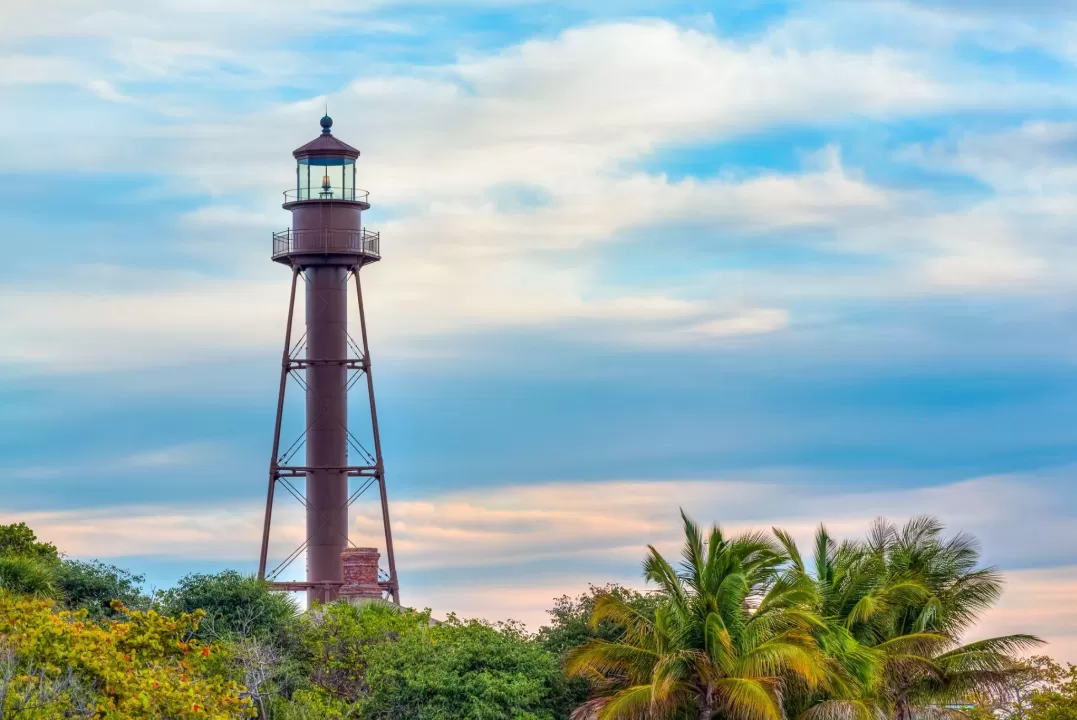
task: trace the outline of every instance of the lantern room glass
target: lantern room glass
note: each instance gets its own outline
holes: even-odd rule
[[[350,158],[318,157],[299,159],[297,165],[296,189],[298,200],[323,199],[356,200],[355,187],[355,160]]]

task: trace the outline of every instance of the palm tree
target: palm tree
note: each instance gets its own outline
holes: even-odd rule
[[[972,694],[1001,686],[1017,669],[1015,654],[1039,645],[1041,641],[1030,635],[1011,635],[962,644],[961,637],[1002,594],[1002,578],[994,568],[979,568],[980,551],[975,539],[962,533],[946,540],[941,522],[934,518],[918,516],[899,529],[886,521],[877,521],[865,542],[835,543],[822,525],[816,535],[812,572],[807,569],[791,537],[779,530],[774,531],[792,561],[785,582],[811,582],[815,589],[816,609],[826,624],[815,632],[818,643],[842,666],[844,676],[852,681],[841,694],[813,698],[805,719],[891,717],[901,720],[951,713],[946,707],[963,701]]]
[[[808,609],[814,595],[811,581],[778,573],[786,558],[779,545],[761,533],[726,538],[717,526],[712,527],[706,540],[698,527],[682,512],[686,540],[680,569],[675,569],[652,545],[643,567],[646,580],[656,583],[668,599],[650,615],[639,612],[611,594],[598,597],[590,622],[614,621],[625,629],[617,641],[593,640],[569,654],[568,673],[589,678],[602,696],[581,707],[573,717],[612,720],[624,718],[726,718],[730,720],[782,720],[782,689],[789,680],[813,689],[828,682],[828,666],[811,634],[820,622]]]
[[[0,589],[18,594],[27,595],[43,598],[55,598],[58,593],[55,576],[55,572],[52,566],[35,558],[16,555],[0,555]]]

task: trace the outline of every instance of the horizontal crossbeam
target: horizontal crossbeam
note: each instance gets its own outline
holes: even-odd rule
[[[337,581],[299,581],[277,582],[269,582],[270,589],[292,592],[314,589],[338,589],[346,583],[342,580]],[[378,586],[384,591],[390,591],[393,589],[391,581],[379,581]]]
[[[316,359],[296,358],[287,361],[286,366],[289,371],[305,369],[309,367],[317,366],[340,365],[352,370],[366,371],[367,367],[366,360],[357,358],[333,359]]]
[[[351,477],[379,477],[382,471],[376,466],[280,466],[276,468],[277,477],[303,477],[310,473],[317,472],[337,472],[344,473]]]

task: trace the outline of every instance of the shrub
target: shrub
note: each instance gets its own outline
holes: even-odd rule
[[[126,608],[149,609],[150,600],[140,591],[145,576],[135,575],[126,570],[97,561],[89,562],[64,559],[56,572],[58,588],[65,605],[70,609],[86,609],[91,619],[115,617],[115,612],[111,606],[114,601],[120,601]]]
[[[403,634],[394,642],[370,646],[365,653],[369,694],[361,703],[362,717],[380,720],[407,718],[411,720],[482,720],[500,718],[519,720],[550,720],[566,717],[571,707],[558,657],[535,642],[517,623],[490,624],[479,620],[461,621],[451,615],[446,622],[431,626],[421,626]]]
[[[45,562],[32,557],[12,555],[0,555],[0,590],[5,590],[13,593],[33,596],[40,598],[54,598],[57,594],[57,587],[53,567]]]
[[[99,625],[88,621],[86,611],[57,611],[54,603],[0,592],[0,638],[20,669],[36,668],[36,675],[28,672],[20,680],[25,684],[56,682],[65,677],[73,678],[70,687],[92,691],[94,716],[107,720],[139,720],[164,717],[180,720],[209,717],[224,720],[252,717],[251,700],[240,698],[243,688],[223,672],[228,666],[226,649],[219,645],[203,644],[191,639],[202,613],[184,614],[175,618],[163,617],[155,612],[127,611],[117,602],[113,609],[125,619],[107,621]],[[36,715],[43,718],[78,716],[77,693],[73,691],[56,693],[49,713]],[[4,703],[15,703],[19,693],[7,693]],[[4,717],[14,710],[4,705]]]
[[[310,681],[330,697],[354,702],[367,694],[366,665],[368,652],[372,646],[398,639],[405,632],[429,624],[429,614],[403,610],[395,606],[374,602],[356,606],[343,602],[336,602],[317,609],[303,617],[300,623],[302,643],[310,662]]]
[[[163,594],[162,603],[166,612],[177,615],[202,610],[206,616],[197,635],[200,639],[232,637],[236,636],[262,638],[273,636],[294,617],[297,611],[294,600],[286,594],[272,591],[267,583],[249,575],[228,570],[217,574],[190,574],[181,579],[176,587]]]
[[[24,523],[6,525],[0,525],[0,555],[26,557],[52,565],[59,563],[60,557],[56,547],[50,543],[38,541],[37,537],[33,530]]]

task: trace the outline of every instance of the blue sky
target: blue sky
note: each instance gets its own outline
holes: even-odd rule
[[[255,567],[288,287],[287,272],[269,261],[270,235],[290,221],[278,204],[293,172],[290,150],[314,137],[326,101],[338,136],[361,149],[360,184],[372,193],[367,225],[382,232],[383,261],[364,272],[377,387],[404,601],[491,618],[520,617],[536,627],[554,596],[610,581],[636,584],[645,543],[677,549],[677,508],[736,529],[782,525],[804,539],[821,520],[843,535],[861,534],[873,518],[932,513],[982,538],[986,559],[1006,570],[1011,589],[980,631],[1034,631],[1052,639],[1054,654],[1077,660],[1077,616],[1068,600],[1077,588],[1077,435],[1072,232],[1077,209],[1077,24],[1066,0],[794,2],[320,1],[312,9],[286,2],[114,2],[99,10],[68,0],[0,8],[0,208],[8,238],[0,278],[1,523],[24,519],[70,554],[124,564],[163,587],[188,571]],[[277,557],[303,538],[298,506],[278,505]],[[356,504],[352,536],[373,543],[381,532],[376,505]],[[299,431],[302,411],[293,388],[285,434]]]

